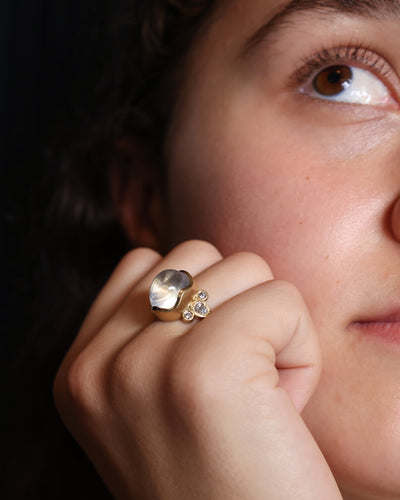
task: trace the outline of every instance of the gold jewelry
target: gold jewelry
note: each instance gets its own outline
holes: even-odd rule
[[[206,302],[208,299],[208,293],[204,290],[196,290],[192,276],[186,271],[182,270],[180,271],[168,269],[159,273],[153,280],[150,287],[149,297],[152,313],[159,319],[163,321],[173,321],[181,318],[185,322],[190,322],[195,318],[204,318],[212,311]]]

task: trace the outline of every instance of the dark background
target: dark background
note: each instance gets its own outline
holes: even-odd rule
[[[0,0],[0,258],[1,266],[0,287],[1,341],[0,346],[1,362],[8,358],[10,348],[17,347],[25,329],[29,328],[29,306],[32,300],[32,278],[35,256],[30,256],[28,235],[32,225],[32,211],[40,209],[43,183],[47,183],[47,189],[51,189],[51,176],[56,175],[57,163],[49,161],[49,155],[61,144],[67,144],[89,101],[97,78],[101,71],[101,52],[102,34],[109,18],[112,2],[101,0],[96,1],[60,0]]]
[[[3,408],[0,417],[2,452],[0,456],[0,473],[2,488],[7,498],[40,500],[62,498],[108,498],[101,483],[84,456],[59,422],[51,397],[51,384],[62,353],[67,347],[52,338],[53,332],[44,321],[44,306],[39,307],[42,298],[54,294],[59,303],[62,286],[58,287],[57,274],[52,282],[43,270],[53,269],[46,264],[46,252],[41,252],[44,235],[53,239],[56,234],[44,231],[49,214],[50,201],[56,190],[62,157],[77,136],[77,130],[92,120],[96,101],[93,97],[95,88],[104,71],[103,60],[110,59],[106,49],[111,10],[119,6],[120,0],[0,0],[0,310],[0,390]],[[60,312],[56,309],[47,313],[51,322]],[[65,303],[60,303],[61,312],[68,309]]]
[[[119,72],[114,69],[120,60],[119,27],[132,5],[131,0],[0,0],[0,364],[0,390],[2,405],[0,416],[0,470],[1,498],[20,500],[74,499],[81,500],[111,498],[92,466],[59,420],[52,397],[52,385],[57,368],[95,295],[126,248],[127,242],[116,219],[112,205],[106,203],[108,194],[107,158],[102,145],[108,143],[109,134],[101,134],[93,147],[92,136],[108,109],[114,109],[114,81]],[[81,214],[89,204],[95,212],[93,220]],[[107,193],[98,200],[87,196],[90,190]],[[91,163],[80,152],[92,151]],[[127,50],[128,62],[132,51]],[[82,208],[82,199],[88,203]]]

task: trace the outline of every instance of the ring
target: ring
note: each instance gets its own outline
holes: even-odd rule
[[[181,318],[185,322],[190,322],[195,318],[205,318],[212,311],[206,302],[208,299],[208,293],[204,290],[196,290],[192,276],[187,271],[168,269],[159,273],[153,280],[150,287],[149,297],[152,313],[159,319],[163,321],[173,321]]]

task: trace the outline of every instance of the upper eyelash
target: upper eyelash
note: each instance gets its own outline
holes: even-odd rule
[[[324,48],[313,55],[303,59],[300,67],[296,70],[293,78],[296,85],[302,84],[310,78],[318,71],[332,64],[340,63],[344,64],[352,62],[364,66],[384,78],[389,78],[393,71],[391,65],[381,56],[369,48],[359,44],[351,44],[346,46],[336,46],[329,48]]]

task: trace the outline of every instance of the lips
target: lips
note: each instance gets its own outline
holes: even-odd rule
[[[394,343],[400,345],[400,308],[397,307],[385,312],[376,314],[361,320],[355,321],[351,323],[350,328],[356,330],[364,336],[367,336],[388,343],[392,344]]]

